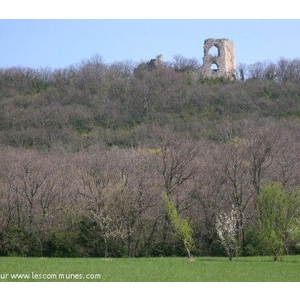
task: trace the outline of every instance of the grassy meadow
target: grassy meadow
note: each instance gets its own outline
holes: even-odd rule
[[[42,281],[74,281],[127,282],[136,282],[140,281],[149,282],[172,282],[176,281],[193,282],[216,282],[220,281],[233,282],[244,282],[248,281],[257,282],[280,281],[295,282],[300,282],[300,256],[285,256],[281,262],[274,263],[271,257],[242,257],[236,258],[229,262],[227,258],[213,257],[196,257],[193,261],[189,261],[185,258],[174,257],[162,258],[116,258],[112,259],[90,258],[38,258],[0,257],[0,281],[27,281],[31,282]]]

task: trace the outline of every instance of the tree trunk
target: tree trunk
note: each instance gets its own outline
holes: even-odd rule
[[[105,258],[109,257],[108,256],[108,247],[107,242],[108,241],[104,240],[105,248]]]
[[[128,229],[127,232],[127,241],[128,245],[127,247],[128,251],[128,255],[129,257],[133,257],[132,248],[132,236],[131,229]]]
[[[189,261],[192,257],[189,249],[186,247],[186,249],[188,256]]]

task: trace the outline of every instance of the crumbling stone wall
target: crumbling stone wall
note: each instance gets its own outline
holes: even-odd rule
[[[155,59],[152,59],[148,62],[137,65],[139,66],[134,70],[134,74],[135,76],[139,76],[141,72],[146,71],[144,70],[151,71],[158,69],[158,68],[163,66],[164,64],[163,60],[163,56],[160,54],[161,55],[157,55]]]
[[[234,80],[236,76],[235,55],[234,43],[227,39],[213,39],[212,38],[204,40],[204,52],[203,65],[201,68],[201,72],[204,77],[213,77],[217,78],[224,77],[229,79]],[[210,51],[214,46],[217,48],[217,54],[211,54]]]

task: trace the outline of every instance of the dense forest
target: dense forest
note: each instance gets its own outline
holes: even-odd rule
[[[259,223],[262,218],[262,210],[271,185],[284,199],[284,215],[274,221],[282,227],[279,243],[283,253],[300,253],[300,241],[290,233],[300,219],[300,199],[298,190],[300,184],[300,60],[281,59],[277,62],[260,62],[250,65],[240,64],[237,69],[237,81],[203,78],[198,70],[200,64],[197,60],[176,56],[173,60],[153,70],[136,69],[137,64],[132,62],[105,63],[101,57],[96,56],[77,65],[55,70],[23,68],[19,67],[0,69],[0,255],[93,257],[148,256],[162,256],[185,255],[184,243],[178,236],[167,212],[163,195],[167,195],[180,216],[192,226],[193,255],[226,255],[226,249],[219,240],[216,223],[221,213],[230,212],[233,206],[239,215],[236,227],[239,255],[262,255],[273,253],[262,241]]]

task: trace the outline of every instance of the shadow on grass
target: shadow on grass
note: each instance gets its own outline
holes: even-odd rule
[[[255,256],[257,257],[237,257],[233,258],[231,262],[230,262],[228,258],[222,257],[195,257],[195,260],[199,261],[208,262],[229,263],[227,262],[234,263],[242,262],[245,263],[270,263],[274,264],[275,263],[273,259],[272,257],[267,257],[265,256],[259,257]],[[283,257],[282,261],[280,261],[276,262],[276,264],[296,263],[300,264],[300,258],[299,256],[299,260],[288,260],[288,256],[286,261],[284,257]]]

